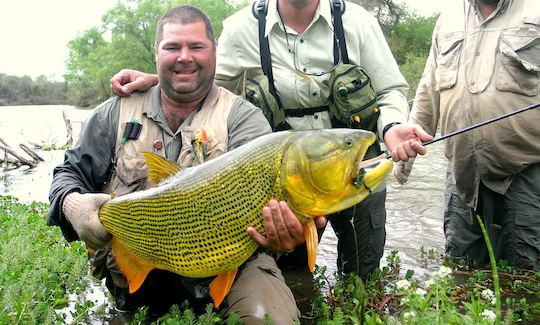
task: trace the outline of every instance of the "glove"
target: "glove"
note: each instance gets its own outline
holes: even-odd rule
[[[396,179],[400,185],[404,185],[408,180],[408,176],[410,175],[413,165],[415,158],[409,158],[409,160],[405,162],[401,160],[397,162],[394,162],[393,173]]]
[[[107,194],[93,193],[82,194],[77,192],[72,192],[67,195],[63,201],[62,210],[66,218],[71,224],[81,240],[85,242],[89,246],[94,249],[98,249],[103,247],[109,242],[112,237],[103,227],[98,216],[99,208],[105,203],[111,199],[111,196]]]

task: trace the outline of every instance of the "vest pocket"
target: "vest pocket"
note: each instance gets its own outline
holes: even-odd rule
[[[126,156],[119,156],[115,165],[113,178],[111,184],[111,193],[118,195],[122,195],[125,194],[146,188],[146,182],[148,175],[148,170],[145,159],[140,157]]]
[[[450,89],[456,84],[459,67],[459,61],[462,45],[464,38],[464,34],[460,32],[458,33],[453,33],[443,36],[440,40],[440,50],[437,59],[437,69],[436,73],[437,85],[439,90]]]
[[[501,62],[497,76],[496,90],[511,92],[521,94],[528,96],[534,96],[538,94],[538,90],[540,70],[540,29],[538,25],[530,24],[530,26],[511,28],[502,32],[499,47]]]

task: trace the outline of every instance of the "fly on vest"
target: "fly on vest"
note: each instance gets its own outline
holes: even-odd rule
[[[377,95],[371,84],[370,79],[365,70],[349,61],[342,21],[342,15],[345,10],[345,3],[340,0],[330,0],[332,12],[334,31],[336,35],[334,43],[334,63],[336,67],[330,74],[330,95],[327,102],[327,106],[303,108],[292,108],[283,106],[275,87],[272,69],[272,63],[268,39],[265,35],[267,8],[267,0],[256,0],[252,6],[252,12],[258,21],[259,42],[261,61],[261,67],[264,74],[255,76],[247,79],[245,86],[246,99],[260,108],[271,125],[274,131],[291,129],[285,118],[291,116],[300,117],[328,110],[333,126],[357,128],[373,131],[377,128],[377,119],[380,114],[377,104]]]

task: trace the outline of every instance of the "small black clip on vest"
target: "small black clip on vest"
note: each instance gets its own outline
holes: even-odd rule
[[[124,144],[128,141],[126,140],[134,139],[138,139],[139,136],[142,129],[142,124],[137,120],[136,119],[132,119],[131,121],[126,123],[126,126],[123,135],[121,143]]]

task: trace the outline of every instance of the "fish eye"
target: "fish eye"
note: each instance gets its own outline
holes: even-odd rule
[[[347,146],[351,146],[353,143],[352,139],[349,137],[345,137],[344,140],[345,145]]]

